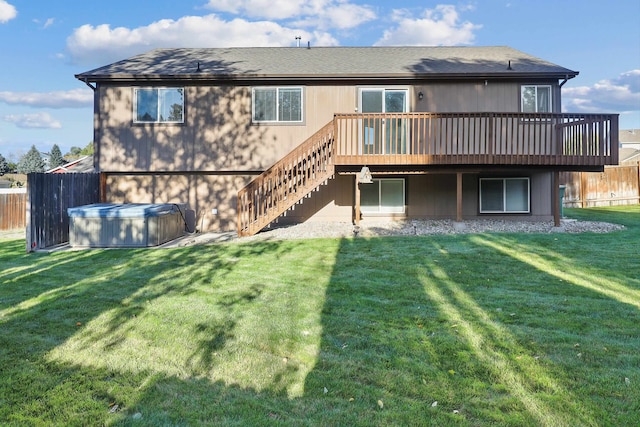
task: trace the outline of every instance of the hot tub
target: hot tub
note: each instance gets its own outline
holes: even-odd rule
[[[122,204],[101,203],[69,208],[67,210],[69,217],[69,244],[73,247],[101,247],[105,248],[126,247],[150,247],[160,245],[183,235],[185,230],[184,213],[184,205],[172,204]]]

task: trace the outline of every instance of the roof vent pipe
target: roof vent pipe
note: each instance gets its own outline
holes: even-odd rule
[[[300,47],[301,36],[296,36],[295,39],[296,39],[296,43],[297,47]]]
[[[508,64],[507,70],[513,70],[512,65],[511,67],[511,62],[509,59]]]
[[[310,49],[310,41],[308,41],[307,49]]]

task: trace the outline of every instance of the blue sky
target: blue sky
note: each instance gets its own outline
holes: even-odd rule
[[[640,128],[640,2],[636,0],[473,0],[460,2],[399,0],[175,0],[90,2],[75,0],[0,0],[0,154],[16,162],[33,145],[47,153],[55,143],[65,154],[72,146],[83,147],[92,140],[92,91],[73,75],[158,47],[296,46],[295,35],[316,46],[431,45],[489,46],[506,45],[580,72],[578,77],[569,81],[563,88],[563,111],[620,113],[620,129]]]

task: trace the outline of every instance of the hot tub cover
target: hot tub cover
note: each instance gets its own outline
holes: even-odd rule
[[[86,218],[144,218],[176,213],[184,210],[183,206],[176,204],[125,204],[103,203],[92,204],[70,208],[66,209],[69,217]]]

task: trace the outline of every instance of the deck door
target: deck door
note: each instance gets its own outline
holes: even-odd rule
[[[366,116],[362,119],[361,132],[361,148],[362,154],[407,154],[407,120],[397,117],[393,117],[395,113],[404,113],[408,111],[408,89],[362,88],[359,92],[359,111]],[[385,113],[384,118],[376,116],[367,117],[366,113]]]

